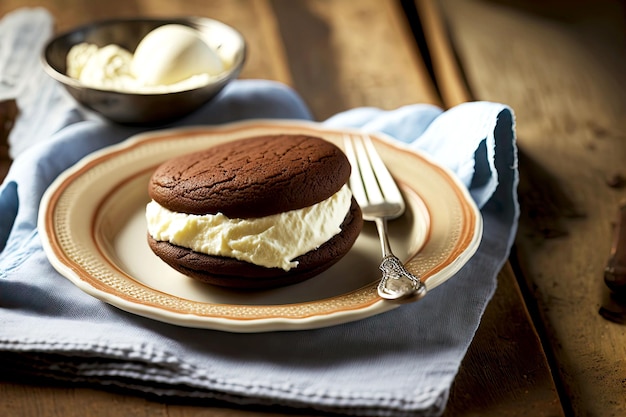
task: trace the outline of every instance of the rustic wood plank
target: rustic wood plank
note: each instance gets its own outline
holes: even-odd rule
[[[449,37],[447,27],[438,3],[432,0],[414,0],[418,22],[425,36],[434,79],[445,106],[449,108],[459,104],[473,100],[461,68],[455,54],[454,48]]]
[[[483,416],[554,416],[563,415],[563,410],[547,358],[524,301],[511,265],[507,263],[498,277],[498,287],[482,318],[481,324],[464,360],[451,391],[449,405],[444,415],[456,416],[475,415],[479,412]],[[449,107],[472,100],[472,96],[456,57],[439,5],[431,0],[415,0],[422,30],[425,34],[433,73],[444,103]],[[480,365],[487,362],[490,366]]]
[[[317,0],[307,1],[272,0],[273,7],[285,47],[295,88],[304,97],[318,120],[322,120],[338,112],[360,106],[374,106],[385,109],[392,109],[407,104],[418,102],[439,104],[440,101],[419,53],[411,38],[410,30],[396,1],[364,0],[358,2]]]
[[[443,10],[453,30],[453,39],[476,98],[509,103],[516,111],[521,156],[520,169],[522,176],[520,190],[523,214],[517,244],[518,254],[532,303],[536,303],[536,312],[548,336],[547,341],[558,364],[558,378],[563,383],[571,414],[583,416],[626,416],[626,331],[624,327],[604,320],[598,313],[603,291],[603,270],[609,254],[612,224],[618,203],[626,194],[626,188],[613,185],[607,179],[624,174],[626,147],[623,122],[626,111],[626,77],[624,3],[611,1],[539,2],[500,1],[493,2],[442,0]]]

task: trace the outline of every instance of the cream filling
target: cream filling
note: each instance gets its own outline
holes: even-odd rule
[[[347,185],[331,197],[317,204],[305,208],[259,218],[245,219],[231,219],[220,213],[215,214],[197,215],[173,212],[152,201],[147,205],[146,212],[149,233],[155,240],[164,241],[202,253],[210,255],[229,257],[270,268],[277,267],[286,271],[298,266],[295,258],[319,247],[341,231],[340,227],[350,209],[352,195]]]

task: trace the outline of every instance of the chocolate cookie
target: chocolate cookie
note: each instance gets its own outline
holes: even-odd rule
[[[149,193],[155,202],[172,212],[201,215],[221,213],[231,219],[254,219],[312,206],[335,195],[346,183],[350,175],[350,163],[340,149],[331,143],[320,138],[303,135],[278,135],[248,138],[215,146],[209,149],[169,160],[156,169],[149,183]],[[287,270],[277,267],[267,267],[225,256],[210,255],[154,238],[148,233],[148,242],[153,252],[173,268],[186,275],[210,284],[239,289],[255,289],[268,288],[300,282],[324,271],[344,256],[354,244],[362,227],[362,213],[353,198],[344,202],[347,211],[339,232],[317,248],[297,257],[298,266]]]
[[[320,138],[301,135],[279,135],[254,137],[218,145],[207,150],[175,158],[162,164],[152,176],[149,186],[150,197],[170,211],[192,214],[222,213],[230,218],[243,218],[260,217],[310,206],[332,196],[348,181],[351,165],[341,150],[331,143]]]

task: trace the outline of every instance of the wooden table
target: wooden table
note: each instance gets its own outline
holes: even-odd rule
[[[166,0],[109,0],[101,3],[78,0],[2,0],[0,15],[22,6],[44,6],[55,15],[59,31],[105,17],[202,15],[219,19],[239,29],[249,42],[250,56],[241,77],[278,80],[294,87],[304,98],[318,120],[356,106],[373,106],[389,109],[420,101],[447,107],[473,98],[510,104],[516,112],[520,156],[522,219],[513,256],[498,278],[498,287],[453,386],[445,416],[626,416],[626,327],[603,320],[598,314],[603,289],[602,272],[609,252],[611,231],[618,203],[626,194],[621,178],[625,177],[626,138],[623,121],[626,113],[626,36],[623,1],[550,1],[408,0],[204,0],[175,2]],[[23,416],[249,416],[256,415],[277,416],[290,415],[286,410],[236,408],[226,405],[157,400],[133,394],[1,375],[0,415]],[[6,160],[6,153],[0,145],[0,156]]]

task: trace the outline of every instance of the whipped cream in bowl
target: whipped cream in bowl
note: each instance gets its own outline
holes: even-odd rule
[[[180,24],[166,24],[151,31],[140,41],[134,53],[116,44],[110,44],[100,47],[92,43],[84,42],[74,45],[67,54],[67,74],[88,86],[99,89],[144,94],[164,93],[194,89],[208,83],[211,78],[218,76],[228,68],[228,63],[204,40],[200,31]]]

